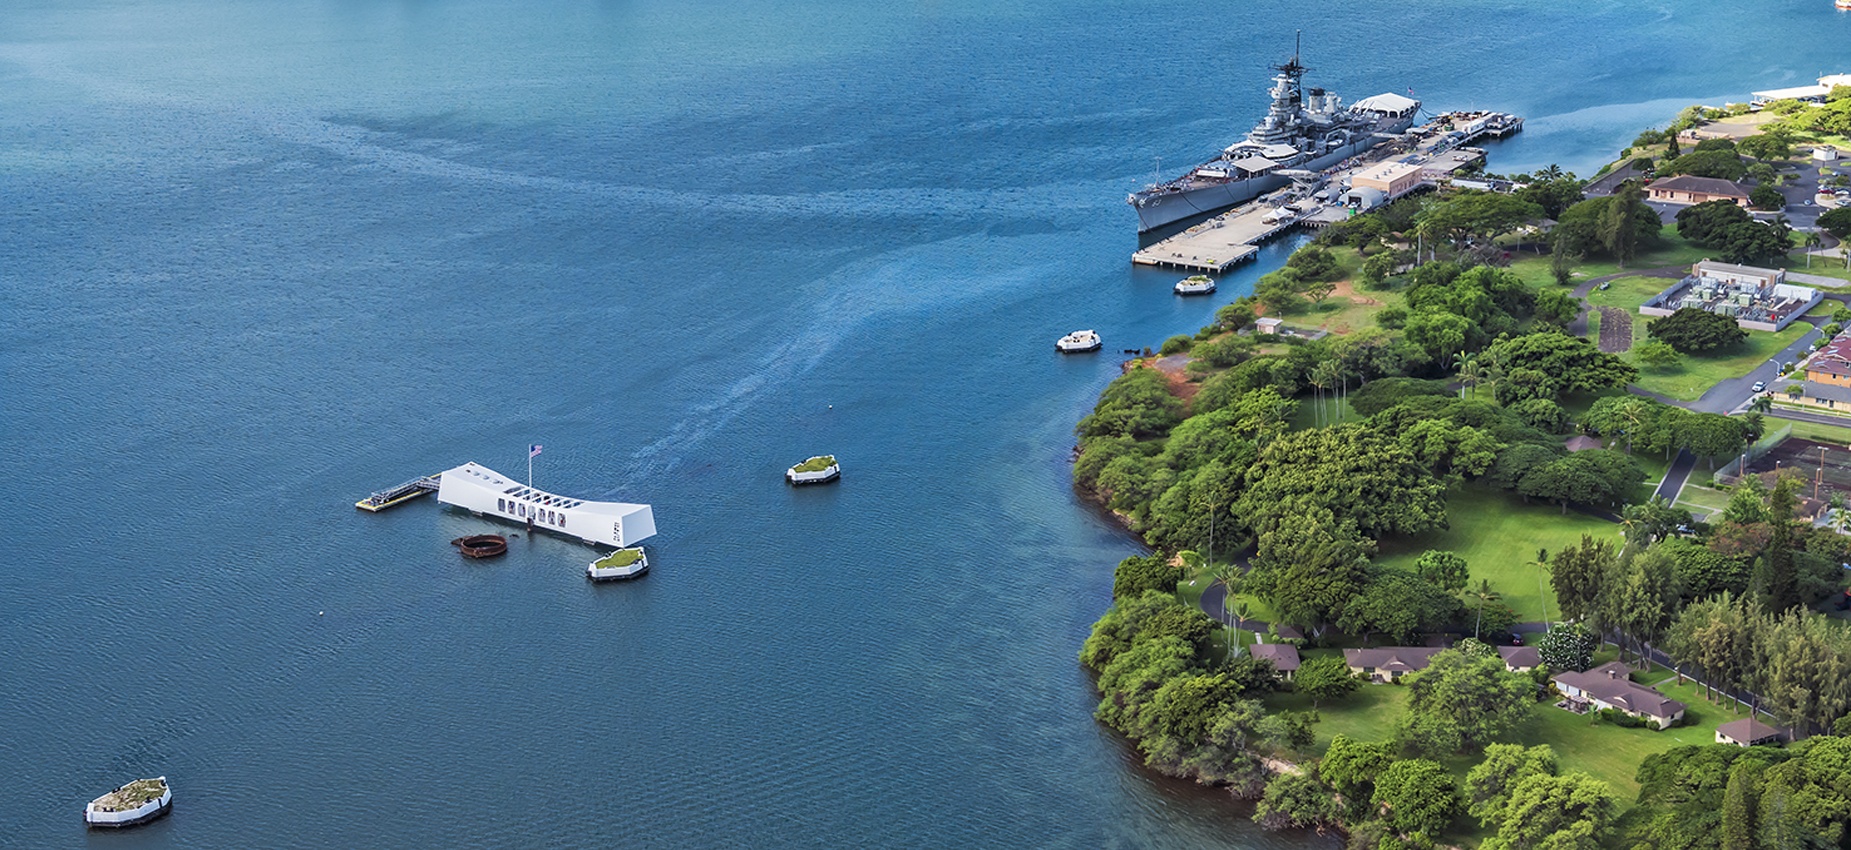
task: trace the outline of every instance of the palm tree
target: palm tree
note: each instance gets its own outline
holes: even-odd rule
[[[1226,616],[1240,584],[1240,573],[1232,563],[1211,564],[1209,572],[1211,579],[1210,587],[1220,586],[1223,590],[1222,605],[1222,619],[1227,636],[1227,647],[1226,658],[1232,660],[1232,646],[1236,625],[1228,622]]]
[[[1458,374],[1461,385],[1461,395],[1463,399],[1467,387],[1471,387],[1474,398],[1476,394],[1476,386],[1481,383],[1486,370],[1476,357],[1467,361]]]
[[[1753,411],[1764,414],[1770,412],[1772,405],[1771,396],[1765,393],[1755,395],[1751,401],[1749,406]]]
[[[1491,589],[1489,585],[1488,579],[1481,579],[1479,587],[1468,591],[1467,595],[1476,600],[1478,604],[1477,619],[1475,623],[1474,638],[1479,638],[1479,629],[1482,624],[1482,615],[1485,605],[1491,602],[1495,602],[1501,600],[1501,594]]]
[[[1310,378],[1311,383],[1318,389],[1320,420],[1327,424],[1329,419],[1323,416],[1324,389],[1334,388],[1341,378],[1341,366],[1334,361],[1327,360],[1318,364],[1312,371]]]
[[[1547,608],[1547,596],[1545,585],[1544,575],[1549,572],[1548,552],[1547,548],[1539,548],[1535,561],[1531,561],[1528,565],[1536,568],[1539,585],[1539,598],[1543,605],[1543,619],[1546,631],[1551,629],[1549,616]]]
[[[1814,251],[1818,247],[1823,244],[1823,238],[1818,232],[1810,231],[1805,233],[1803,240],[1803,244],[1806,251],[1806,267],[1810,269],[1810,261]]]
[[[1554,180],[1564,177],[1564,172],[1557,164],[1551,164],[1535,172],[1536,176],[1542,180]]]

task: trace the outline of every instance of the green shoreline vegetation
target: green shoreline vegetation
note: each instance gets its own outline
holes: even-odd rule
[[[1096,624],[1079,658],[1097,677],[1099,720],[1133,739],[1151,768],[1256,800],[1253,819],[1265,828],[1339,829],[1353,850],[1439,847],[1684,850],[1851,846],[1851,631],[1806,607],[1843,587],[1851,539],[1801,519],[1802,482],[1790,475],[1720,487],[1702,467],[1732,458],[1769,430],[1759,411],[1737,416],[1697,413],[1627,391],[1637,387],[1685,400],[1761,361],[1799,331],[1748,338],[1697,315],[1633,323],[1633,338],[1612,354],[1568,331],[1584,304],[1569,292],[1574,283],[1713,257],[1784,261],[1791,233],[1705,204],[1663,225],[1632,180],[1607,197],[1584,198],[1582,180],[1553,167],[1514,178],[1510,195],[1465,191],[1405,199],[1329,227],[1195,334],[1172,337],[1161,349],[1186,361],[1132,360],[1079,425],[1074,480],[1156,550],[1117,566],[1112,606]],[[1731,172],[1767,179],[1793,151],[1784,128],[1818,117],[1792,110],[1758,137],[1680,151],[1676,133],[1702,114],[1687,112],[1671,130],[1644,133],[1623,160],[1661,174]],[[1560,708],[1552,674],[1614,661],[1687,709],[1664,731],[1614,711],[1577,714]],[[1466,636],[1393,684],[1365,683],[1347,664],[1344,648],[1417,644],[1451,633],[1493,638],[1534,620],[1555,623],[1536,645],[1542,667],[1512,671],[1489,643]],[[1782,748],[1711,744],[1720,725],[1752,714],[1716,689],[1757,692],[1762,709],[1805,739]],[[1261,641],[1295,645],[1301,664],[1288,680],[1249,651],[1254,632],[1233,633],[1199,607],[1210,590],[1241,617],[1263,619]],[[1593,292],[1585,303],[1628,312],[1669,281],[1635,275]],[[1652,498],[1652,485],[1680,449],[1705,459],[1676,505]],[[1249,329],[1262,314],[1330,334],[1263,336]],[[1679,660],[1674,671],[1649,661],[1656,650]],[[1851,90],[1821,114],[1851,111]]]

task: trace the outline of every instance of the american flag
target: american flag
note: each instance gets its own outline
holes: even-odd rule
[[[530,447],[529,457],[530,459],[541,454],[542,448],[541,444],[531,444]]]

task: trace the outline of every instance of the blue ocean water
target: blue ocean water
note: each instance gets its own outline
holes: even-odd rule
[[[1095,725],[1076,649],[1109,598],[1111,566],[1138,547],[1068,489],[1070,429],[1117,370],[1115,356],[1054,357],[1058,334],[1095,326],[1112,352],[1194,329],[1292,247],[1275,244],[1210,299],[1174,300],[1171,275],[1129,268],[1136,239],[1124,193],[1233,141],[1262,112],[1266,71],[1303,27],[1312,82],[1351,97],[1412,88],[1431,107],[1518,110],[1529,130],[1492,151],[1495,171],[1558,163],[1584,173],[1677,108],[1843,70],[1851,20],[1820,0],[1765,6],[1630,3],[1218,4],[611,0],[9,2],[0,7],[0,424],[9,564],[0,574],[0,759],[12,772],[0,805],[0,846],[1328,847],[1327,839],[1258,833],[1222,794],[1150,776],[1117,737]],[[446,541],[493,524],[424,502],[374,517],[350,506],[370,490],[470,460],[521,476],[528,442],[544,444],[534,483],[567,494],[652,502],[660,530],[645,581],[588,586],[584,546],[521,534],[506,559],[464,564]],[[167,774],[179,793],[174,817],[123,835],[85,835],[81,804],[128,777]],[[824,450],[843,459],[839,486],[792,492],[779,478],[786,464]]]

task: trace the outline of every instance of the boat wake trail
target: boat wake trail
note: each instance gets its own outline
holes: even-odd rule
[[[721,389],[713,400],[696,407],[661,437],[637,450],[623,483],[606,495],[620,493],[670,472],[701,443],[726,430],[741,415],[774,389],[787,388],[845,343],[864,333],[865,327],[909,316],[950,316],[960,305],[980,301],[988,303],[1011,292],[1027,291],[1048,275],[1059,258],[1023,265],[1023,257],[1039,257],[1044,253],[1025,243],[1052,240],[1044,234],[1007,238],[970,235],[903,249],[838,270],[821,281],[822,288],[832,294],[820,302],[794,308],[784,326],[808,326],[803,333],[765,353],[749,373]],[[935,290],[917,285],[924,280],[952,281]]]

